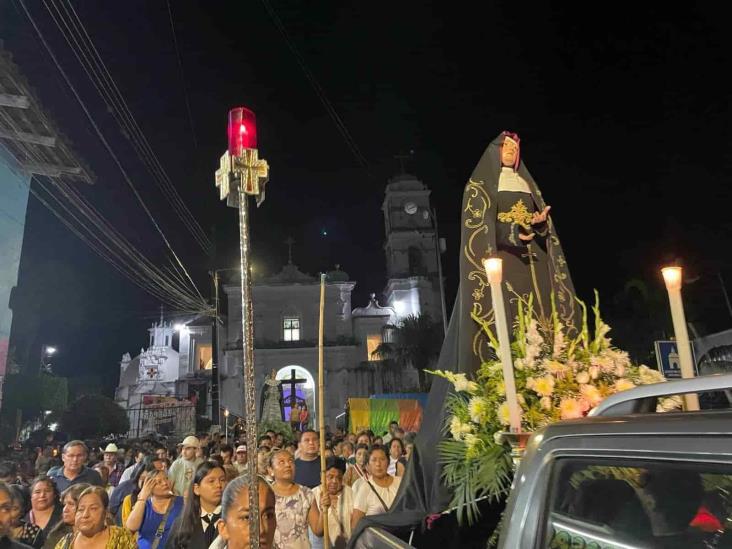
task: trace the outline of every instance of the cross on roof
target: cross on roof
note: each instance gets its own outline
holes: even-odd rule
[[[292,264],[292,247],[295,242],[296,242],[290,235],[284,242],[288,247],[288,264]]]

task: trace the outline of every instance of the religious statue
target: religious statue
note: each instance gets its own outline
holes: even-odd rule
[[[263,390],[262,389],[260,421],[284,421],[284,417],[283,394],[281,384],[276,378],[276,372],[273,368],[269,377],[265,380]]]
[[[553,309],[570,333],[578,323],[574,289],[562,248],[546,204],[537,185],[525,165],[520,154],[520,139],[515,133],[503,132],[489,144],[466,185],[463,201],[460,273],[460,289],[450,328],[453,332],[458,371],[472,373],[494,353],[480,324],[485,321],[494,330],[494,316],[489,285],[482,260],[489,257],[501,257],[503,265],[503,281],[509,326],[514,324],[518,308],[518,300],[532,297],[534,310],[541,323],[550,323]]]

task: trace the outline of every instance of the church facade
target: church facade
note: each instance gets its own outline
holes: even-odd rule
[[[384,246],[388,278],[383,293],[385,305],[381,306],[374,293],[365,306],[353,308],[351,294],[357,283],[338,266],[326,275],[324,359],[328,391],[325,404],[326,423],[334,425],[349,398],[382,393],[411,392],[418,388],[417,370],[399,371],[380,360],[374,351],[389,333],[388,327],[410,314],[429,314],[436,322],[442,318],[439,276],[439,246],[429,201],[430,190],[414,177],[403,174],[391,179],[387,185],[383,206],[386,234]],[[273,371],[281,382],[285,404],[285,419],[289,420],[290,403],[306,404],[311,418],[317,418],[318,339],[320,278],[301,271],[290,259],[280,272],[270,277],[255,278],[253,282],[255,380],[258,394]],[[123,357],[117,401],[128,410],[143,407],[145,395],[164,394],[182,401],[193,399],[199,412],[210,416],[210,371],[205,368],[205,358],[210,355],[210,320],[201,320],[206,326],[189,323],[177,336],[177,348],[173,349],[174,327],[163,322],[151,328],[151,347],[133,359]],[[219,355],[220,405],[234,416],[243,417],[243,380],[241,310],[241,294],[238,279],[222,286],[228,312],[224,328],[219,331]],[[161,361],[169,366],[148,366]]]

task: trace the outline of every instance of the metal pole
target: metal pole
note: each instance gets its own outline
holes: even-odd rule
[[[248,222],[248,196],[245,192],[243,177],[239,177],[239,218],[242,313],[243,370],[244,386],[244,410],[246,418],[246,433],[247,447],[253,449],[257,448],[257,435],[256,412],[254,358],[254,332],[252,302],[252,289],[250,265],[250,253],[251,247]],[[259,485],[257,473],[257,459],[250,459],[248,461],[248,471],[250,476],[249,495],[249,521],[250,543],[252,548],[259,549]]]
[[[438,272],[441,303],[441,307],[443,326],[443,336],[446,336],[448,328],[448,324],[446,310],[446,305],[444,284],[441,259],[441,254],[437,218],[436,207],[432,212],[435,234],[436,249]]]
[[[321,491],[327,490],[326,485],[325,433],[324,390],[324,322],[325,282],[326,278],[326,274],[321,274],[319,317],[318,367],[318,383],[319,389],[318,400],[320,451],[321,479]],[[325,549],[330,549],[330,541],[328,529],[328,508],[320,510],[324,514],[323,525],[324,537],[323,535]]]
[[[212,270],[213,292],[213,305],[214,309],[212,317],[212,360],[211,383],[212,422],[212,424],[220,426],[221,419],[220,408],[220,395],[219,388],[220,386],[218,360],[218,328],[219,318],[218,271]]]

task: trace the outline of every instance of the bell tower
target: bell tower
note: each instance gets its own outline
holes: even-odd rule
[[[387,304],[395,309],[398,319],[409,315],[428,314],[433,321],[439,322],[442,317],[440,294],[437,235],[430,202],[430,189],[413,175],[402,173],[391,178],[386,187],[382,209],[385,221],[385,249],[388,282],[384,292]]]

